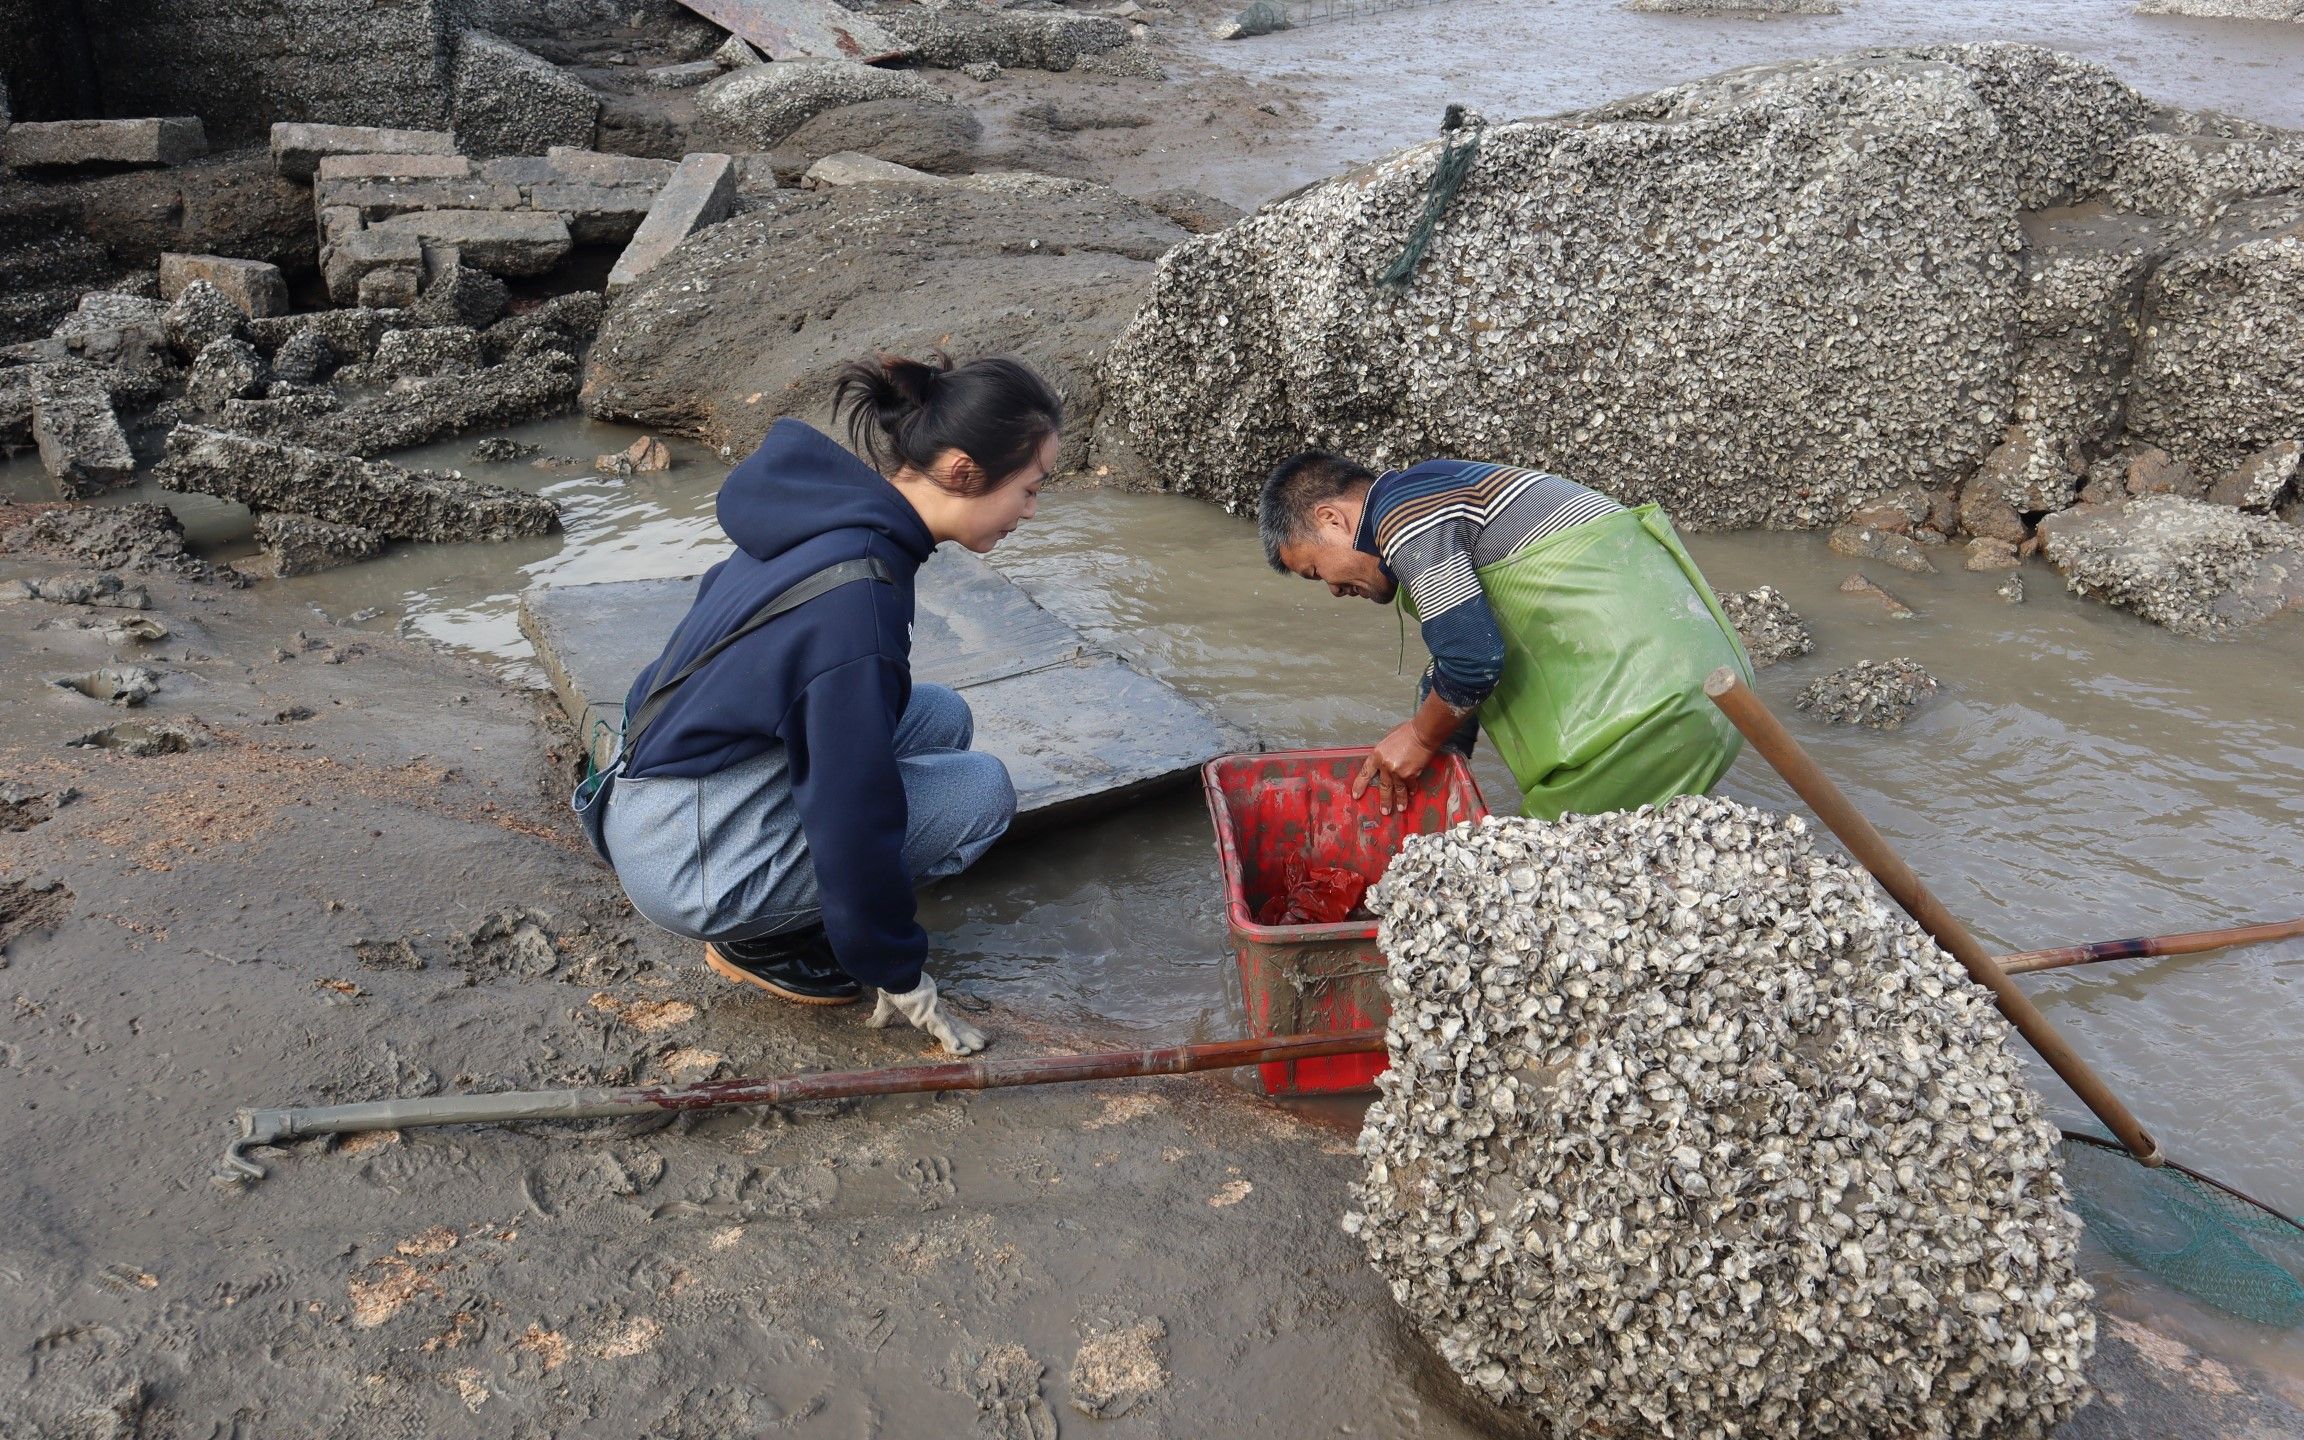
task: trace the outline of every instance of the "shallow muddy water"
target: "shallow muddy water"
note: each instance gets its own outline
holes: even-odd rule
[[[2046,45],[2104,63],[2150,99],[2187,108],[2221,110],[2271,124],[2304,127],[2304,25],[2134,15],[2131,0],[2040,0],[2014,5],[1973,0],[1845,0],[1841,16],[1732,19],[1631,13],[1611,0],[1444,0],[1435,4],[1313,24],[1275,35],[1195,46],[1207,62],[1288,91],[1309,119],[1308,132],[1284,150],[1199,160],[1201,179],[1178,179],[1250,205],[1345,167],[1433,137],[1444,106],[1461,101],[1497,121],[1561,113],[1706,77],[1730,68],[1884,46],[2010,41]]]

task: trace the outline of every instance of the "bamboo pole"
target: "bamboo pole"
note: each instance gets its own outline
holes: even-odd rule
[[[2267,943],[2304,936],[2304,918],[2240,927],[2084,943],[2078,945],[2023,952],[1998,957],[2002,969],[2010,975],[2039,972],[2117,959],[2193,954]]]
[[[2158,1144],[1958,920],[1944,906],[1731,667],[1721,667],[1706,681],[1706,694],[1903,909],[1961,963],[1974,981],[1992,992],[2002,1013],[2074,1092],[2142,1164],[2156,1166],[2164,1162]]]
[[[1140,1050],[1008,1059],[714,1081],[681,1086],[588,1087],[559,1090],[395,1099],[324,1107],[238,1110],[239,1135],[230,1142],[216,1180],[232,1186],[264,1178],[265,1169],[245,1154],[248,1147],[311,1136],[437,1125],[604,1118],[653,1112],[703,1110],[837,1098],[984,1089],[1104,1079],[1172,1075],[1333,1056],[1382,1052],[1386,1043],[1381,1029],[1216,1042]]]

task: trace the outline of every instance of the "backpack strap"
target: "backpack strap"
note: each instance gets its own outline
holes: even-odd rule
[[[701,653],[669,678],[653,684],[637,710],[627,719],[621,752],[629,757],[642,734],[678,688],[721,653],[777,617],[842,586],[862,580],[893,584],[893,577],[883,560],[868,557],[836,563],[804,578],[767,601],[741,625]]]

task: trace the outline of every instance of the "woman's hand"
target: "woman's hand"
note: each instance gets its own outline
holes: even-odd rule
[[[1355,778],[1351,792],[1354,799],[1362,798],[1372,784],[1378,789],[1379,813],[1387,815],[1407,809],[1413,783],[1429,765],[1439,747],[1428,743],[1419,735],[1416,721],[1412,719],[1394,728],[1372,751]]]

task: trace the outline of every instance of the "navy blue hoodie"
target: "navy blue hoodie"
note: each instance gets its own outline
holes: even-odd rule
[[[881,559],[895,583],[866,580],[841,586],[779,617],[723,652],[674,693],[628,757],[626,773],[638,777],[709,775],[762,754],[779,741],[786,747],[791,784],[818,882],[828,937],[842,968],[862,983],[903,993],[917,987],[927,948],[902,854],[908,814],[892,740],[911,693],[909,653],[916,573],[936,545],[917,512],[888,481],[831,439],[800,421],[781,419],[754,453],[735,467],[717,495],[717,519],[741,551],[704,574],[693,606],[657,663],[633,686],[626,713],[636,713],[654,677],[670,674],[736,628],[774,596],[829,565],[866,557]]]

